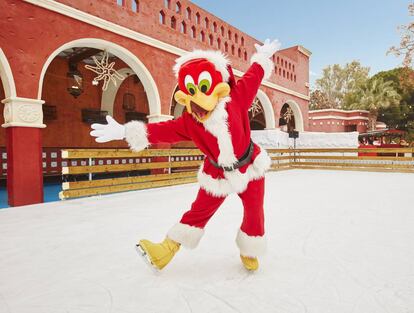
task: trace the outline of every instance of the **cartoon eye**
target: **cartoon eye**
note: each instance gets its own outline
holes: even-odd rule
[[[198,85],[200,91],[204,93],[207,93],[209,90],[211,86],[212,80],[211,74],[207,71],[203,71],[199,76],[198,81],[199,82]]]
[[[196,91],[196,86],[195,86],[193,78],[190,75],[186,75],[185,78],[184,83],[188,92],[192,95],[194,95]]]

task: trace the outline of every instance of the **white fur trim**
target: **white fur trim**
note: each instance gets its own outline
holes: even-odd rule
[[[250,164],[245,173],[241,173],[238,169],[230,172],[224,172],[225,179],[215,179],[210,175],[203,171],[203,166],[200,167],[198,174],[198,180],[200,187],[212,195],[218,197],[226,196],[233,192],[240,193],[246,190],[248,183],[253,180],[257,180],[265,176],[265,172],[271,167],[271,160],[266,151],[261,147],[261,151],[252,164]]]
[[[266,240],[264,236],[250,236],[245,233],[241,230],[239,229],[236,239],[236,243],[240,250],[240,254],[244,256],[251,257],[257,257],[263,255],[266,251]]]
[[[149,143],[147,135],[147,129],[145,123],[138,121],[132,121],[125,124],[125,139],[128,143],[131,150],[136,151],[140,151],[148,147],[150,143]]]
[[[194,249],[198,244],[202,237],[204,233],[204,229],[196,227],[181,223],[177,223],[171,228],[167,234],[168,238],[179,243],[185,247],[190,249]]]
[[[221,99],[214,110],[211,115],[203,124],[206,130],[216,137],[217,139],[220,152],[218,158],[218,164],[224,166],[231,166],[238,161],[234,153],[234,151],[228,125],[228,114],[226,108],[227,103],[231,101],[231,97],[226,97]]]
[[[264,75],[263,79],[265,80],[269,78],[270,77],[273,70],[274,64],[272,60],[264,55],[264,54],[255,52],[250,59],[251,64],[256,63],[257,63],[262,67],[264,71]]]
[[[208,50],[195,50],[185,54],[177,59],[176,58],[176,63],[173,68],[174,73],[178,78],[178,73],[182,65],[187,62],[191,60],[200,59],[205,59],[209,61],[214,64],[216,70],[220,72],[222,76],[224,81],[228,81],[230,76],[227,67],[230,63],[226,56],[220,51]]]

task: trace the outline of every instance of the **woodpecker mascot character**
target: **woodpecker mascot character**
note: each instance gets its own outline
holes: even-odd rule
[[[198,180],[200,188],[190,210],[183,215],[180,221],[169,230],[164,241],[160,243],[153,243],[147,240],[140,240],[137,246],[155,268],[162,269],[169,263],[181,245],[188,248],[195,248],[203,235],[206,224],[223,202],[228,194],[235,192],[241,198],[244,208],[244,217],[236,238],[236,242],[240,250],[241,261],[247,270],[253,271],[259,268],[258,258],[265,250],[263,197],[264,196],[264,176],[271,163],[266,151],[252,142],[248,111],[257,93],[262,80],[269,77],[273,68],[272,56],[279,49],[279,42],[266,40],[263,46],[255,45],[257,52],[251,57],[251,65],[243,77],[236,82],[227,58],[220,51],[204,51],[196,50],[177,58],[174,71],[178,79],[179,90],[174,95],[175,100],[187,109],[180,118],[164,122],[145,124],[139,121],[132,121],[123,126],[107,115],[107,124],[93,124],[91,134],[99,142],[125,139],[132,150],[139,151],[158,143],[173,143],[192,140],[205,155],[205,160],[198,172]]]

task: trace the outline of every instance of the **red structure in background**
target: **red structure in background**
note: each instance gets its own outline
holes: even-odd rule
[[[321,110],[315,110],[309,111],[309,125],[308,130],[314,132],[348,132],[357,131],[362,133],[367,131],[368,123],[368,116],[369,112],[364,110],[353,110],[349,111],[334,109],[323,109]]]
[[[188,1],[163,0],[60,0],[56,1],[34,0],[2,0],[0,4],[0,98],[4,106],[4,119],[3,128],[0,132],[0,147],[7,150],[7,184],[10,206],[42,202],[42,173],[53,167],[42,155],[47,149],[99,147],[89,135],[89,122],[85,122],[85,111],[106,112],[123,122],[132,116],[144,119],[151,123],[170,119],[178,116],[180,111],[172,101],[176,80],[171,69],[175,59],[186,51],[196,49],[219,49],[228,55],[239,78],[248,67],[250,58],[258,41]],[[275,68],[270,80],[263,83],[257,97],[257,104],[260,108],[254,117],[255,129],[278,127],[282,107],[287,104],[293,111],[296,130],[307,130],[309,94],[309,62],[310,52],[300,45],[280,50],[274,57]],[[107,91],[102,91],[102,82],[97,86],[93,84],[94,73],[85,69],[85,64],[91,64],[93,56],[100,57],[104,51],[110,54],[110,60],[126,78],[116,86],[110,85]],[[71,63],[76,65],[83,78],[83,92],[75,99],[68,91],[68,75]],[[135,97],[135,107],[131,109],[124,105],[127,92]],[[103,147],[126,147],[124,143],[108,143]]]

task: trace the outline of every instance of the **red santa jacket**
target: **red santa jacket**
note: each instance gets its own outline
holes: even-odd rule
[[[231,90],[230,95],[220,101],[208,119],[204,123],[200,123],[188,113],[184,112],[180,118],[164,122],[146,124],[136,121],[126,123],[126,139],[132,149],[139,151],[151,144],[162,143],[173,143],[192,140],[196,145],[206,156],[205,160],[198,173],[198,180],[201,187],[214,196],[225,196],[233,192],[240,193],[246,189],[249,181],[261,178],[270,166],[270,159],[265,151],[255,144],[253,153],[250,163],[232,171],[224,171],[214,166],[207,158],[210,158],[221,166],[231,166],[246,152],[251,140],[251,132],[248,111],[256,95],[264,75],[263,67],[257,63],[253,63],[249,69]]]

